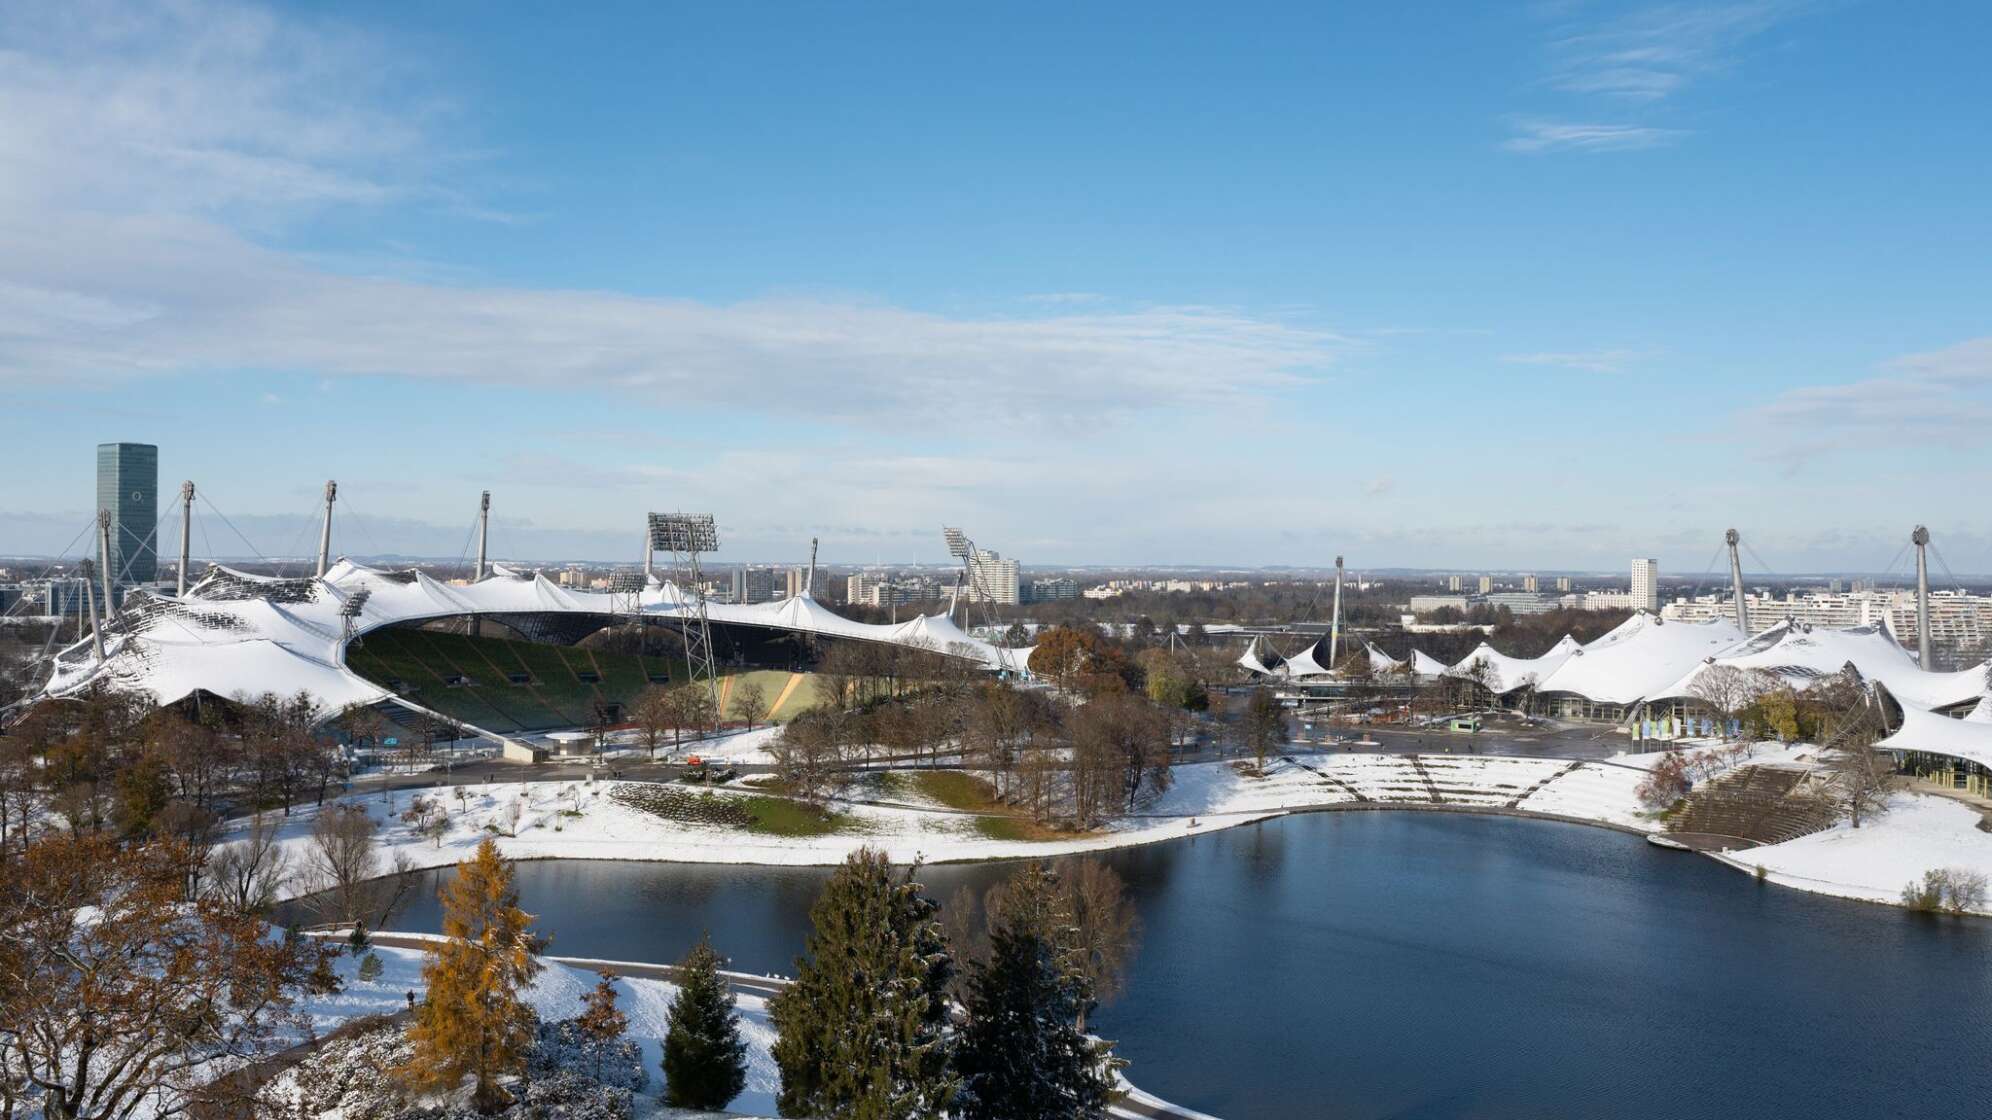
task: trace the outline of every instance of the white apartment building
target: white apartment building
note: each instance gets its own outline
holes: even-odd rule
[[[998,553],[988,550],[977,550],[967,561],[969,581],[967,591],[969,601],[986,601],[1015,606],[1021,602],[1019,564],[1015,559],[1004,559]]]
[[[1759,631],[1784,619],[1815,626],[1848,627],[1886,620],[1899,640],[1911,647],[1919,640],[1914,591],[1899,590],[1840,593],[1788,593],[1783,596],[1747,595],[1745,600],[1752,629]],[[1980,648],[1992,635],[1992,597],[1952,591],[1936,591],[1930,595],[1931,636],[1933,644],[1953,648]],[[1731,596],[1715,594],[1670,602],[1662,612],[1663,617],[1691,621],[1735,617]]]
[[[1631,566],[1631,595],[1634,609],[1657,612],[1660,608],[1657,558],[1634,559]]]

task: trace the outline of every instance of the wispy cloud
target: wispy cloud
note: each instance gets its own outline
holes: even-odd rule
[[[1689,131],[1636,119],[1610,123],[1583,123],[1604,116],[1640,115],[1710,76],[1736,66],[1760,37],[1812,5],[1806,0],[1732,0],[1728,2],[1647,4],[1601,20],[1581,5],[1557,5],[1543,13],[1552,19],[1544,46],[1548,66],[1542,84],[1590,108],[1560,110],[1553,115],[1511,119],[1513,134],[1501,146],[1511,152],[1531,154],[1565,151],[1606,152],[1641,150],[1672,144]],[[1613,107],[1600,112],[1600,102]]]
[[[1502,355],[1500,361],[1513,364],[1555,367],[1586,372],[1612,374],[1622,373],[1628,365],[1648,356],[1646,351],[1627,349],[1600,349],[1588,351],[1517,353]]]
[[[1683,130],[1629,124],[1585,123],[1539,119],[1519,119],[1511,122],[1514,134],[1502,143],[1503,148],[1512,152],[1535,154],[1562,151],[1608,152],[1647,149],[1671,144],[1687,133]]]
[[[1672,3],[1644,6],[1598,24],[1560,24],[1548,44],[1552,63],[1551,85],[1566,92],[1603,95],[1634,102],[1649,102],[1669,97],[1699,78],[1731,66],[1751,41],[1808,6],[1794,0],[1754,0],[1730,3]]]

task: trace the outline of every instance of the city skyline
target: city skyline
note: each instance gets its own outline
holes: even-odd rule
[[[20,127],[0,139],[1,436],[10,485],[0,505],[0,552],[53,552],[91,512],[83,456],[98,441],[159,443],[163,485],[189,477],[265,551],[283,551],[331,476],[376,538],[341,536],[357,554],[453,555],[480,488],[494,490],[494,549],[528,559],[615,555],[645,508],[713,509],[742,557],[794,556],[811,536],[844,560],[941,558],[937,526],[959,522],[1029,563],[1300,565],[1344,552],[1390,566],[1616,569],[1634,554],[1693,571],[1732,524],[1780,571],[1875,571],[1921,520],[1959,573],[1992,571],[1992,529],[1981,510],[1940,510],[1935,500],[1992,485],[1974,444],[1992,410],[1992,334],[1978,296],[1992,279],[1992,222],[1979,203],[1992,85],[1952,14],[1805,2],[1472,6],[1436,23],[1415,13],[1182,7],[1058,11],[1056,24],[984,12],[626,11],[593,23],[537,13],[490,21],[477,6],[128,5],[108,1],[24,11],[1,31],[0,104]],[[1871,98],[1873,50],[1913,42],[1918,65]]]

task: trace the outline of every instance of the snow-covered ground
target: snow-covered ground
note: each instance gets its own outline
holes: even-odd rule
[[[420,974],[424,955],[420,950],[377,946],[371,949],[384,964],[380,978],[370,982],[357,979],[360,959],[342,951],[336,966],[345,986],[339,994],[310,997],[302,1007],[320,1037],[351,1019],[406,1010],[408,991],[421,998],[424,988]],[[677,987],[664,980],[622,977],[617,980],[618,1006],[628,1017],[627,1035],[639,1044],[650,1085],[638,1098],[654,1107],[654,1115],[671,1115],[655,1101],[662,1083],[661,1056],[669,1006]],[[763,998],[742,994],[736,1000],[749,1063],[746,1089],[728,1106],[730,1111],[762,1116],[776,1116],[774,1101],[780,1078],[770,1052],[775,1036]],[[582,998],[598,982],[596,972],[549,960],[529,991],[529,1000],[544,1020],[571,1018],[582,1011]],[[272,1084],[281,1094],[282,1077]]]
[[[1171,839],[1300,810],[1336,807],[1361,797],[1385,803],[1431,804],[1430,787],[1409,759],[1400,756],[1347,753],[1299,756],[1299,763],[1273,762],[1264,778],[1244,777],[1226,762],[1176,766],[1172,788],[1137,811],[1092,835],[1042,842],[990,838],[972,816],[935,808],[843,802],[835,806],[847,821],[836,833],[786,838],[722,825],[673,821],[618,802],[609,795],[616,782],[579,779],[571,782],[470,785],[350,796],[345,803],[362,806],[379,822],[386,855],[403,854],[416,868],[456,864],[489,835],[510,858],[570,858],[785,865],[834,865],[862,844],[883,848],[895,861],[972,861],[1076,853]],[[1631,792],[1640,774],[1630,769],[1552,760],[1429,755],[1424,762],[1447,803],[1503,808],[1544,779],[1551,779],[1519,808],[1625,827],[1642,826]],[[449,825],[440,839],[426,838],[399,818],[417,795],[443,802]],[[302,866],[316,809],[305,807],[281,822],[279,836]],[[693,797],[732,798],[756,796],[752,789],[669,786]],[[307,893],[317,885],[301,879],[288,885],[287,895]],[[1572,796],[1560,796],[1564,783],[1574,786]],[[238,836],[248,825],[238,820],[233,827]]]
[[[1299,811],[1345,807],[1356,801],[1408,806],[1444,806],[1530,813],[1644,832],[1659,825],[1635,794],[1657,753],[1588,761],[1472,755],[1405,756],[1329,751],[1271,763],[1264,778],[1247,777],[1226,762],[1178,765],[1170,790],[1094,835],[1042,842],[991,838],[971,815],[945,810],[907,792],[879,798],[896,804],[864,804],[861,783],[850,787],[851,798],[834,806],[846,819],[837,832],[786,838],[728,826],[667,820],[611,799],[612,782],[515,783],[451,787],[422,794],[444,801],[449,827],[439,841],[423,837],[398,818],[416,794],[407,791],[350,797],[380,821],[387,854],[404,853],[416,868],[454,864],[490,835],[510,857],[828,866],[864,844],[880,848],[896,861],[974,861],[1076,853],[1173,839]],[[1945,799],[1901,793],[1893,812],[1857,831],[1844,824],[1828,832],[1740,854],[1726,861],[1752,873],[1760,863],[1774,882],[1847,897],[1896,902],[1904,885],[1930,868],[1958,866],[1992,873],[1992,835],[1976,830],[1977,814]],[[281,824],[280,836],[301,865],[315,811],[306,807]],[[1761,747],[1740,765],[1811,763],[1811,747]],[[757,797],[752,789],[671,786],[688,797]],[[742,752],[763,749],[758,731],[733,737]],[[287,895],[307,893],[317,885],[303,880],[289,884]]]
[[[1992,877],[1992,834],[1979,829],[1980,812],[1953,799],[1930,794],[1899,792],[1891,797],[1889,811],[1855,829],[1845,820],[1831,829],[1779,844],[1724,854],[1722,860],[1752,873],[1760,865],[1771,882],[1819,893],[1898,904],[1905,887],[1933,869],[1960,868]]]

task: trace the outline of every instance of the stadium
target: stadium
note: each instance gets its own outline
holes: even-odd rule
[[[45,697],[62,697],[95,687],[142,696],[163,707],[191,700],[307,694],[323,720],[357,705],[373,706],[404,726],[422,718],[442,720],[494,739],[621,720],[622,709],[649,685],[684,683],[690,674],[679,630],[701,605],[709,624],[722,708],[733,685],[750,679],[763,685],[775,721],[806,708],[814,693],[809,670],[825,645],[850,641],[935,654],[990,673],[1020,673],[1031,651],[1003,649],[967,634],[946,615],[922,615],[896,625],[865,624],[841,617],[804,594],[764,604],[698,603],[669,580],[635,574],[628,592],[564,589],[540,574],[493,565],[484,577],[463,585],[444,584],[417,570],[386,571],[340,559],[319,576],[282,579],[215,567],[181,595],[138,594],[95,635],[56,653]]]

